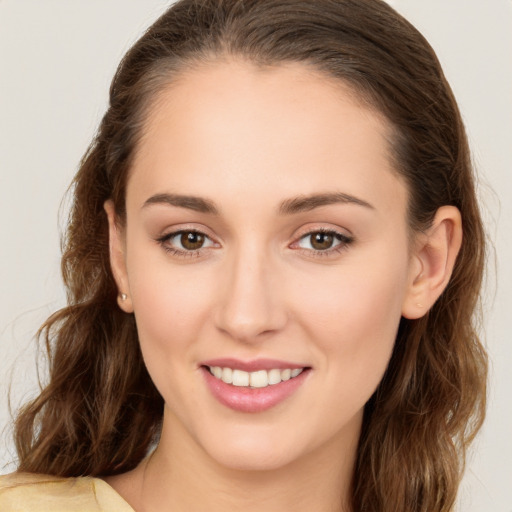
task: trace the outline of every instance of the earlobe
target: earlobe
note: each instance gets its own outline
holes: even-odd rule
[[[126,266],[124,242],[121,230],[116,216],[114,204],[111,200],[107,200],[104,204],[104,208],[107,215],[109,227],[109,244],[110,266],[119,291],[118,296],[118,304],[121,309],[128,313],[133,313],[133,308],[131,298],[129,291],[129,284]]]
[[[418,235],[416,247],[412,256],[413,260],[409,281],[409,285],[402,308],[402,314],[405,318],[412,319],[420,318],[433,306],[448,284],[452,274],[456,259],[462,243],[462,224],[459,210],[453,206],[443,206],[437,211],[431,226],[426,232]]]

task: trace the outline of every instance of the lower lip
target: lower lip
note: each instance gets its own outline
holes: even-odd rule
[[[293,394],[301,385],[305,380],[310,369],[304,369],[298,376],[274,385],[270,385],[263,388],[238,387],[225,383],[211,374],[208,368],[201,367],[206,383],[214,397],[222,404],[233,410],[240,412],[252,413],[263,412],[273,407],[282,402]]]

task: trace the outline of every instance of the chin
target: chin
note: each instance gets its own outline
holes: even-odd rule
[[[275,471],[288,465],[291,461],[286,458],[282,457],[282,454],[260,454],[255,457],[254,454],[248,455],[226,453],[221,456],[216,458],[218,463],[227,469],[238,471]]]
[[[286,466],[301,455],[295,450],[290,450],[285,447],[282,442],[278,443],[273,443],[266,439],[262,439],[254,436],[249,443],[246,439],[241,439],[238,443],[232,439],[229,443],[216,444],[211,451],[207,449],[208,455],[219,464],[227,469],[241,471],[272,471]]]

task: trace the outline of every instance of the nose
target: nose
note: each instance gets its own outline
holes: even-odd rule
[[[287,321],[286,309],[281,296],[282,287],[280,281],[278,268],[272,264],[270,257],[263,254],[264,251],[247,250],[233,256],[231,261],[226,261],[226,271],[219,277],[221,293],[215,316],[215,320],[217,328],[232,338],[245,343],[252,343],[257,342],[282,329]]]

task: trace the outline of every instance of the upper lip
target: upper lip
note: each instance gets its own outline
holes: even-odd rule
[[[200,366],[219,367],[225,368],[226,367],[240,370],[248,372],[252,372],[261,370],[282,369],[299,369],[307,367],[306,365],[280,360],[263,358],[265,359],[258,359],[247,361],[240,360],[235,358],[220,358],[216,359],[213,359],[201,362]]]

